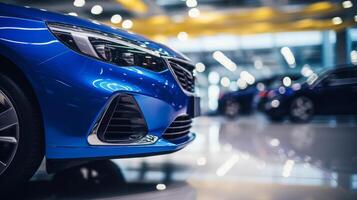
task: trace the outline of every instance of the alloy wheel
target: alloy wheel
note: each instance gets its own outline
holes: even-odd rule
[[[298,97],[292,102],[291,109],[291,116],[302,121],[306,121],[310,119],[314,113],[314,107],[313,103],[309,98],[305,97]]]
[[[225,108],[225,112],[226,116],[230,117],[232,118],[237,116],[239,112],[240,106],[238,102],[231,101],[227,101],[226,104]]]
[[[11,163],[17,151],[19,139],[19,122],[17,114],[15,108],[11,102],[9,97],[2,91],[0,89],[0,176],[4,172]]]

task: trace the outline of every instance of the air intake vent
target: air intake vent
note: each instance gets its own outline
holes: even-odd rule
[[[141,111],[136,102],[134,98],[130,95],[125,94],[121,94],[113,100],[102,120],[97,132],[99,139],[105,142],[120,143],[128,143],[135,142],[141,139],[146,136],[148,131],[147,128],[146,123],[142,115]]]
[[[187,136],[190,132],[191,125],[192,123],[192,119],[187,115],[182,115],[184,116],[179,116],[170,126],[165,132],[163,135],[163,138],[169,140],[178,140],[187,137]]]
[[[195,77],[193,76],[193,72],[194,66],[191,65],[183,62],[181,62],[174,60],[170,59],[172,60],[169,60],[169,63],[177,79],[177,80],[184,90],[188,91],[193,93],[195,90]]]

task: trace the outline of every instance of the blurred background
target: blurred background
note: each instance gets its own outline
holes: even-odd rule
[[[118,197],[132,199],[267,199],[356,199],[357,177],[357,120],[357,0],[320,1],[316,0],[100,0],[31,0],[6,0],[2,2],[53,11],[88,19],[114,27],[137,33],[167,45],[187,55],[196,66],[196,90],[202,98],[201,107],[204,116],[195,120],[194,129],[198,136],[196,141],[186,149],[175,154],[150,158],[99,161],[65,171],[55,175],[47,175],[40,170],[29,184],[28,198],[38,199],[51,197],[60,198],[93,198]]]

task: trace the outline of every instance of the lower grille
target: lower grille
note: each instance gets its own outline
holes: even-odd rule
[[[181,139],[187,137],[190,132],[190,128],[192,127],[192,121],[191,117],[187,115],[183,115],[176,118],[176,119],[165,132],[163,135],[163,138],[169,140],[176,140]]]
[[[102,120],[97,132],[99,139],[105,142],[112,142],[119,143],[121,142],[125,143],[129,143],[137,141],[141,139],[146,136],[148,131],[147,126],[140,109],[137,104],[135,100],[131,95],[125,94],[121,94],[113,100]]]
[[[193,76],[193,72],[194,66],[187,64],[188,63],[179,62],[175,60],[169,60],[169,63],[177,79],[177,80],[184,90],[188,91],[189,92],[195,92],[195,77]]]

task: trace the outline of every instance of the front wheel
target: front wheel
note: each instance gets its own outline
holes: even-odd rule
[[[238,116],[240,108],[240,104],[237,102],[236,101],[228,100],[225,104],[224,110],[224,114],[228,117],[233,119],[234,118]]]
[[[11,78],[10,76],[0,74],[0,188],[5,191],[29,179],[34,173],[43,159],[43,141],[41,123],[38,111],[29,97],[21,88],[18,83],[21,82],[15,78]]]
[[[289,109],[290,120],[293,122],[300,123],[304,123],[309,122],[312,118],[314,114],[315,110],[315,107],[313,102],[310,98],[301,96],[296,98],[291,102],[290,111]]]

